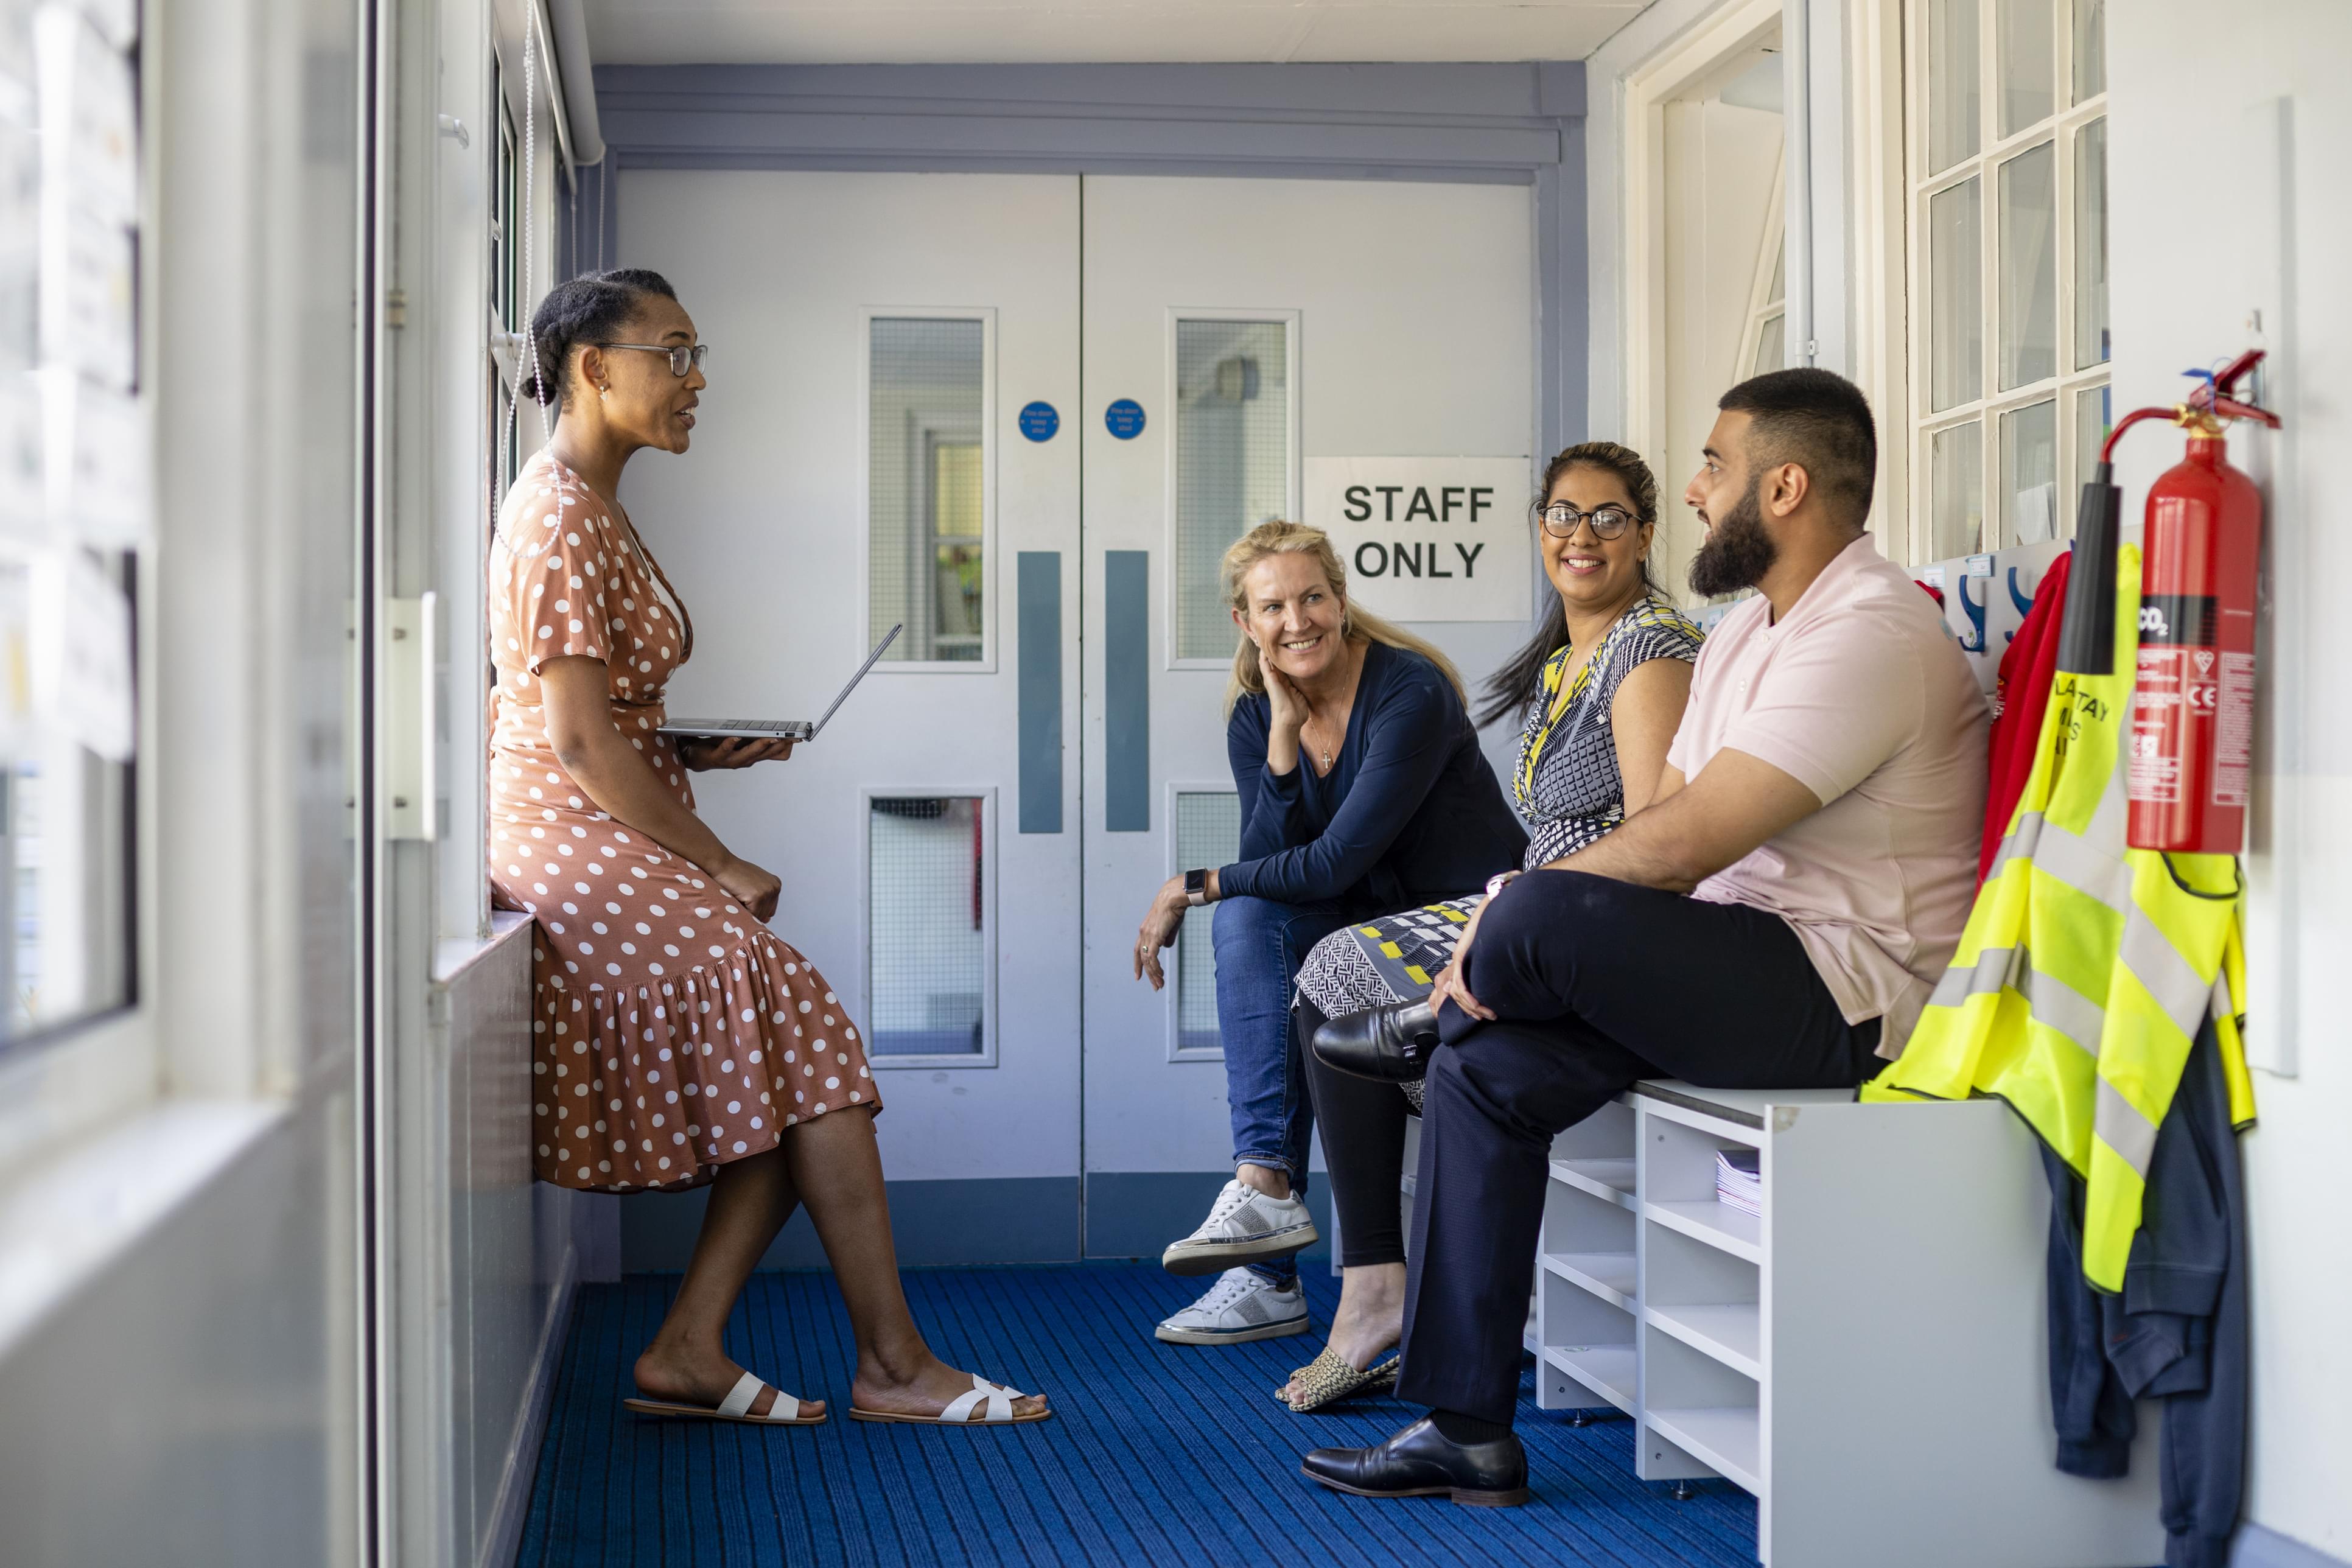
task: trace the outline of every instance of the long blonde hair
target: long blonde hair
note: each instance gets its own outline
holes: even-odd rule
[[[1257,563],[1277,553],[1301,553],[1311,557],[1344,605],[1340,628],[1344,639],[1360,637],[1420,655],[1434,664],[1467,707],[1465,683],[1452,661],[1435,646],[1360,606],[1347,596],[1346,568],[1323,530],[1275,519],[1257,526],[1234,543],[1222,558],[1220,582],[1232,609],[1246,615],[1245,576]],[[1227,716],[1243,695],[1263,695],[1265,687],[1257,644],[1244,632],[1239,639],[1224,704]]]

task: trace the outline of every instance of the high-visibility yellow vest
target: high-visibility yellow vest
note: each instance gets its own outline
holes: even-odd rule
[[[2240,1030],[2244,990],[2241,887],[2234,856],[2165,854],[2127,848],[2124,757],[2137,658],[2140,557],[2135,545],[2119,551],[2116,655],[2110,676],[2058,675],[2045,712],[2033,767],[1951,963],[1898,1059],[1863,1089],[1864,1099],[2001,1097],[2087,1182],[2084,1270],[2095,1286],[2119,1291],[2158,1131],[2200,1026],[2216,1019],[2234,1121],[2250,1122],[2253,1108]]]

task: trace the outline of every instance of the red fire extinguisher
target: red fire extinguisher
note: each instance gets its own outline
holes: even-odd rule
[[[2120,502],[2112,482],[2112,452],[2124,431],[2147,418],[2167,418],[2189,432],[2187,455],[2151,486],[2146,507],[2137,663],[2126,760],[2129,846],[2162,851],[2237,854],[2242,845],[2252,765],[2256,582],[2262,524],[2261,495],[2252,479],[2226,461],[2224,421],[2242,418],[2278,427],[2277,416],[2236,396],[2237,384],[2264,356],[2255,349],[2209,377],[2177,408],[2140,408],[2119,420],[2104,445],[2095,479],[2085,489],[2077,566],[2103,564],[2105,605],[2113,605],[2115,523]],[[2076,596],[2070,593],[2067,653],[2084,655],[2082,661],[2061,658],[2062,668],[2105,674],[2111,653],[2097,658],[2074,635]],[[2112,646],[2112,609],[2081,630]]]

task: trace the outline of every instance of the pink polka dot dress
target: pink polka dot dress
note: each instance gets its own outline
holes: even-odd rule
[[[685,805],[693,805],[687,771],[660,730],[666,682],[689,654],[692,629],[624,521],[571,469],[541,452],[520,473],[503,507],[488,564],[489,629],[498,679],[492,696],[489,863],[497,903],[534,915],[533,1140],[538,1176],[561,1186],[600,1191],[677,1190],[707,1183],[720,1164],[775,1147],[783,1127],[827,1112],[880,1107],[859,1033],[824,978],[698,866],[602,813],[559,763],[547,735],[539,675],[546,659],[580,655],[608,664],[612,719]]]

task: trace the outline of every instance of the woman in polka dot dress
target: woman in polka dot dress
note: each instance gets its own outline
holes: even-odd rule
[[[857,1338],[852,1417],[980,1426],[1045,1418],[1046,1403],[948,1367],[930,1353],[909,1315],[898,1279],[872,1117],[881,1107],[857,1027],[823,975],[767,929],[781,890],[775,876],[730,854],[695,813],[688,773],[789,757],[790,741],[674,743],[660,734],[666,683],[692,651],[691,622],[615,501],[622,468],[639,448],[687,451],[702,377],[693,323],[658,275],[633,269],[573,279],[551,290],[534,319],[535,394],[562,405],[551,441],[517,477],[500,517],[488,570],[494,660],[489,868],[499,903],[535,916],[533,1137],[539,1177],[565,1187],[621,1193],[713,1189],[690,1265],[665,1322],[635,1364],[636,1409],[653,1414],[777,1423],[822,1421],[825,1406],[774,1391],[726,1357],[720,1331],[751,1268],[798,1204],[806,1204],[839,1279]]]

